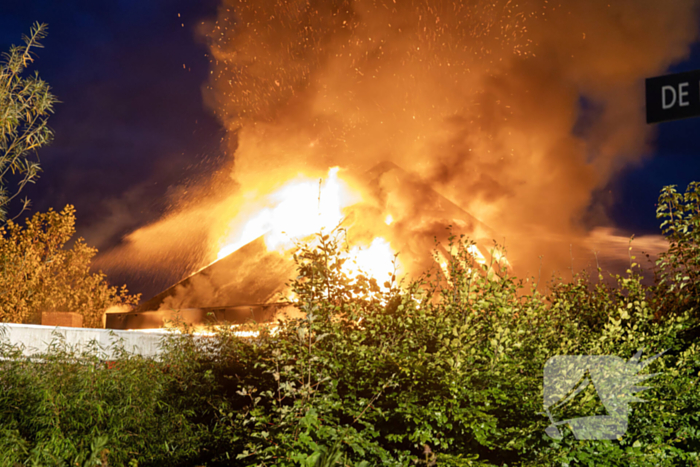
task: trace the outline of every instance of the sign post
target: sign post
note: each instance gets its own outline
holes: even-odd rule
[[[700,116],[700,70],[646,79],[646,107],[648,124]]]

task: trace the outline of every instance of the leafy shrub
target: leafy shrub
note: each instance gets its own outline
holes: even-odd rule
[[[0,363],[0,446],[0,466],[31,465],[71,466],[122,465],[140,465],[133,459],[139,459],[146,464],[154,459],[170,458],[176,466],[179,455],[189,455],[200,443],[197,426],[187,421],[188,411],[173,411],[170,405],[164,404],[171,379],[157,363],[119,351],[118,369],[109,369],[105,364],[105,355],[96,343],[82,352],[70,347],[57,335],[48,354],[37,356],[31,360],[22,357],[18,350],[4,346]]]
[[[100,327],[102,314],[110,306],[135,304],[140,297],[128,294],[126,287],[119,288],[108,285],[104,273],[90,273],[90,263],[97,250],[86,245],[82,238],[75,240],[70,248],[66,246],[75,233],[75,209],[67,205],[61,213],[50,210],[45,213],[37,213],[22,226],[12,221],[0,228],[0,322],[14,322],[19,323],[40,322],[42,311],[70,311],[80,313],[84,318],[84,327]]]
[[[675,185],[663,188],[657,207],[657,218],[664,219],[660,226],[669,243],[669,250],[663,253],[657,262],[658,266],[655,292],[657,313],[675,313],[692,309],[697,310],[700,299],[700,215],[698,211],[700,204],[700,182],[692,182],[684,194],[677,193]]]

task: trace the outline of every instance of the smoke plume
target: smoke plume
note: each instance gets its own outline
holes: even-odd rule
[[[266,193],[298,173],[321,174],[334,165],[362,174],[381,162],[393,162],[489,226],[506,245],[511,262],[535,273],[542,254],[546,270],[569,267],[572,244],[585,249],[587,233],[581,221],[595,189],[604,186],[621,168],[644,157],[651,135],[644,121],[643,78],[663,73],[670,65],[686,57],[697,33],[695,0],[586,0],[552,1],[542,0],[436,1],[401,0],[222,0],[216,20],[201,27],[211,49],[211,78],[205,89],[205,100],[229,131],[230,164],[208,186],[217,188],[162,221],[130,236],[131,248],[163,240],[172,248],[180,225],[188,225],[188,237],[214,244],[226,231],[229,221],[254,199],[251,193]],[[419,225],[426,210],[420,194],[400,199],[400,225]],[[435,229],[407,229],[404,234],[432,237]],[[378,198],[380,211],[388,198]]]
[[[303,168],[325,169],[333,165],[367,170],[379,161],[391,161],[407,170],[422,175],[432,187],[492,227],[505,240],[512,259],[529,261],[541,254],[557,265],[569,260],[569,244],[586,235],[579,221],[591,201],[592,190],[602,186],[622,167],[643,157],[650,136],[643,117],[643,79],[663,72],[671,64],[685,57],[697,33],[694,1],[484,1],[267,1],[223,0],[217,21],[206,27],[212,50],[212,78],[206,94],[210,105],[232,134],[231,143],[236,145],[231,174],[245,187],[257,189]],[[580,104],[584,98],[597,112],[588,122],[581,115]]]

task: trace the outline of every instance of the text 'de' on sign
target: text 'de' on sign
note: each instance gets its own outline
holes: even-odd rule
[[[700,116],[700,70],[646,79],[646,101],[647,123],[654,123],[671,120]]]

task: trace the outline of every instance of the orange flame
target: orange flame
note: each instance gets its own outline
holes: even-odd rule
[[[286,184],[281,188],[266,197],[265,202],[268,206],[257,212],[253,217],[243,221],[237,217],[230,223],[235,232],[227,238],[217,255],[218,259],[223,258],[258,237],[263,236],[268,250],[284,252],[294,247],[294,241],[307,237],[322,230],[332,229],[342,221],[344,208],[359,200],[359,196],[350,190],[347,184],[341,181],[338,176],[339,168],[335,167],[329,170],[327,179],[320,182],[304,177]],[[239,229],[234,228],[238,225],[244,225]]]
[[[263,235],[267,250],[285,253],[294,248],[295,242],[307,238],[316,233],[333,229],[342,222],[344,209],[362,200],[362,196],[339,177],[340,168],[334,167],[329,170],[327,179],[319,181],[306,177],[302,177],[287,183],[271,194],[266,196],[263,202],[266,206],[247,219],[235,218],[230,225],[233,233],[227,237],[217,255],[219,260],[257,238]],[[346,273],[352,278],[361,273],[380,279],[389,278],[394,271],[395,253],[386,239],[376,236],[367,247],[352,247],[344,267]],[[384,222],[388,225],[392,223],[393,218],[389,214]]]
[[[194,336],[205,337],[211,337],[216,336],[218,332],[226,329],[226,326],[221,325],[209,326],[203,326],[196,326],[188,333]],[[233,335],[243,338],[257,337],[260,335],[260,331],[252,329],[242,330],[236,330],[243,325],[231,325],[227,328],[231,330]],[[167,335],[168,333],[180,334],[184,333],[181,329],[167,326],[159,328],[136,329],[136,331],[141,332]],[[268,329],[271,335],[276,335],[280,327],[276,326],[269,326]]]
[[[376,279],[388,279],[394,272],[394,264],[395,254],[388,241],[380,237],[375,237],[369,247],[363,249],[360,247],[353,247],[350,251],[350,260],[344,264],[344,270],[349,277],[355,277],[361,273],[367,274]]]

